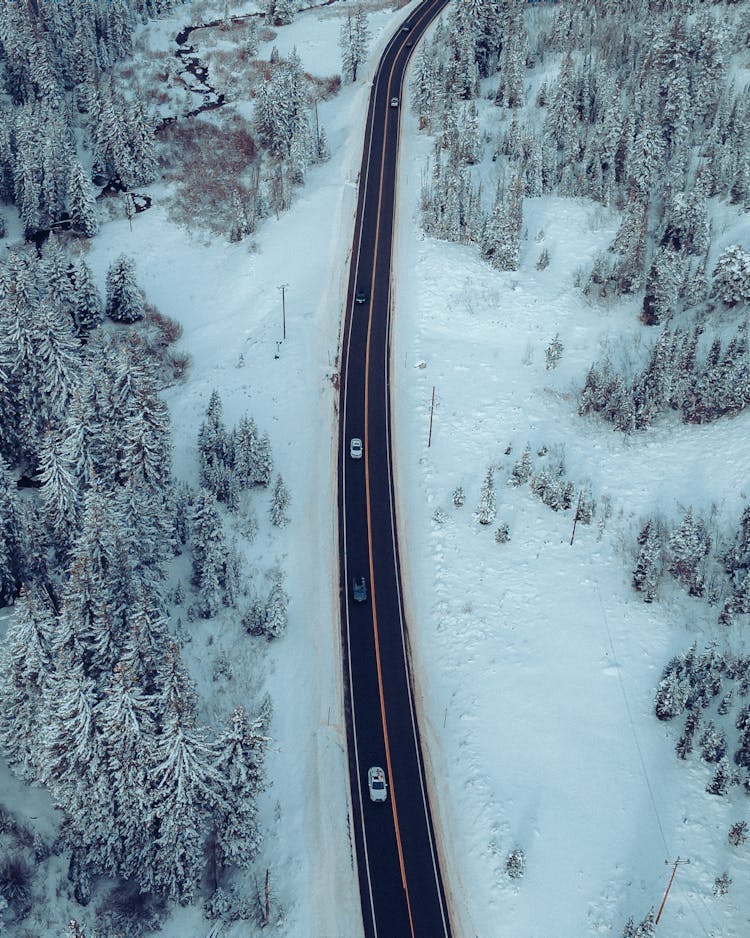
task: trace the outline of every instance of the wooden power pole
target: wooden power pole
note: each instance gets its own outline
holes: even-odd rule
[[[682,862],[689,862],[689,860],[683,860],[678,856],[674,863],[671,875],[654,923],[658,925],[666,903],[669,893],[675,877],[678,865]]]
[[[435,395],[435,385],[432,388],[432,396],[430,412],[429,428],[428,441],[428,448],[430,448],[431,444],[432,427],[433,423],[433,418]]]

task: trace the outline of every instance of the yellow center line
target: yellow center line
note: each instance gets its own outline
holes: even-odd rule
[[[391,84],[398,56],[397,52],[388,77],[388,88],[381,160],[381,168],[378,197],[378,202],[370,295],[370,304],[366,348],[365,375],[365,463],[366,505],[372,614],[375,646],[376,665],[388,776],[391,789],[391,802],[398,855],[403,887],[405,892],[411,936],[415,937],[398,815],[390,751],[384,695],[377,617],[372,537],[372,511],[370,489],[369,458],[369,392],[370,356],[372,325],[372,300],[374,296],[378,255],[379,235],[385,167],[385,156],[390,108]]]

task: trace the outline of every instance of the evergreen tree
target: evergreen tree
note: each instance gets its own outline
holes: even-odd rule
[[[40,467],[39,478],[41,482],[40,494],[44,512],[56,547],[64,553],[69,545],[76,523],[78,492],[75,479],[70,467],[61,451],[60,442],[49,432],[45,434],[40,453]]]
[[[658,687],[655,702],[655,714],[659,720],[668,721],[681,714],[685,710],[688,694],[688,688],[685,681],[674,671],[669,671],[662,679]]]
[[[213,764],[213,753],[206,740],[205,735],[181,709],[170,707],[157,745],[149,782],[153,795],[150,817],[156,832],[149,885],[183,904],[190,904],[201,874],[204,842],[206,834],[205,813],[208,806],[215,804],[221,790],[221,781]]]
[[[284,589],[283,573],[279,570],[275,570],[272,575],[272,586],[266,602],[263,617],[263,631],[268,639],[278,637],[286,631],[288,620],[287,609],[289,598]]]
[[[60,427],[64,420],[71,396],[78,381],[81,365],[79,348],[68,322],[63,321],[57,310],[47,303],[42,303],[36,311],[35,334],[36,356],[34,373],[40,423],[44,426]]]
[[[54,616],[46,594],[33,586],[28,590],[21,590],[0,651],[0,741],[10,764],[21,777],[30,780],[36,778],[40,763],[39,735],[47,720],[47,705],[46,688],[54,673],[54,661],[52,647],[52,635],[54,628]]]
[[[496,512],[494,486],[494,475],[493,468],[490,466],[487,471],[481,490],[479,504],[475,513],[475,519],[481,524],[486,525],[490,524],[495,520]]]
[[[74,269],[73,275],[74,293],[72,314],[75,328],[78,335],[84,335],[101,323],[102,319],[102,303],[100,295],[94,283],[92,271],[81,257]]]
[[[257,799],[264,786],[263,759],[269,740],[264,734],[265,728],[261,719],[250,723],[244,709],[240,707],[233,711],[230,728],[216,741],[213,768],[220,780],[220,795],[215,808],[215,830],[223,864],[247,868],[258,853],[262,840],[257,817]]]
[[[68,179],[66,205],[73,227],[87,237],[92,238],[98,231],[99,224],[90,180],[80,163],[76,160],[72,165]]]
[[[710,550],[711,540],[703,522],[693,516],[692,509],[688,509],[683,521],[669,539],[669,570],[688,590],[690,595],[701,596],[705,590],[705,579],[702,571],[704,558]]]
[[[750,303],[750,252],[735,244],[726,248],[719,257],[713,272],[713,295],[726,306],[733,307]]]
[[[24,569],[24,555],[21,543],[21,513],[16,494],[17,490],[6,465],[0,456],[0,605],[10,605],[22,581]]]
[[[354,14],[348,13],[346,19],[342,25],[339,36],[339,43],[342,53],[342,73],[345,81],[352,82],[357,81],[357,73],[360,66],[366,58],[369,35],[366,12],[361,6]]]
[[[206,418],[201,425],[198,435],[198,445],[201,467],[201,479],[210,488],[214,491],[214,486],[208,485],[212,472],[217,465],[223,465],[229,462],[232,451],[231,442],[223,422],[223,405],[218,391],[214,389],[211,394],[206,414]]]
[[[520,458],[513,467],[511,474],[511,483],[515,486],[524,484],[530,479],[532,472],[531,450],[529,444],[527,444]]]
[[[114,320],[125,323],[132,323],[142,318],[144,313],[143,297],[135,279],[134,262],[123,254],[110,265],[107,274],[106,315]]]
[[[651,603],[656,597],[656,593],[661,572],[662,539],[658,524],[649,518],[638,537],[639,549],[632,580],[633,586],[636,590],[643,593],[644,602]]]
[[[107,834],[110,841],[111,860],[106,866],[111,873],[117,873],[127,878],[138,878],[143,865],[147,866],[150,852],[149,832],[142,820],[148,805],[149,792],[147,770],[156,745],[153,701],[137,684],[133,674],[124,664],[119,664],[113,670],[106,694],[98,705],[100,723],[106,751],[106,771],[112,786],[112,803],[117,806],[117,813],[111,820],[111,826]]]
[[[289,522],[288,511],[290,496],[288,490],[282,479],[281,475],[277,474],[272,496],[270,511],[270,517],[273,524],[278,527],[283,527]]]

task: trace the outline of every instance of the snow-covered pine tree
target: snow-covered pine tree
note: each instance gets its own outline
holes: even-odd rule
[[[21,509],[17,497],[17,488],[5,463],[0,455],[0,605],[10,605],[23,579],[24,569],[24,554],[21,542]]]
[[[411,83],[411,94],[412,108],[418,117],[420,128],[430,129],[433,109],[435,102],[435,74],[433,66],[431,51],[431,45],[426,41],[421,43],[413,70],[413,75]]]
[[[669,245],[656,251],[646,282],[646,288],[641,315],[641,320],[648,325],[656,325],[670,318],[677,311],[677,303],[685,272],[685,262],[682,255]]]
[[[62,451],[60,440],[49,430],[44,437],[40,451],[39,479],[41,483],[40,495],[44,513],[52,536],[52,543],[64,556],[70,544],[72,533],[76,527],[78,490],[74,474]]]
[[[262,719],[250,722],[244,709],[240,707],[233,711],[230,728],[214,744],[215,754],[213,767],[220,780],[220,797],[214,808],[215,829],[222,865],[247,868],[256,856],[262,842],[262,835],[258,822],[256,801],[264,785],[263,760],[268,741]]]
[[[655,700],[655,714],[659,720],[667,721],[672,719],[684,712],[688,696],[689,686],[685,680],[674,670],[670,670],[661,680],[658,687]]]
[[[529,444],[527,443],[520,458],[515,464],[512,470],[510,480],[514,486],[525,484],[531,477],[532,473],[531,449]]]
[[[79,336],[83,336],[102,322],[102,301],[98,290],[95,285],[91,269],[81,257],[73,268],[73,282],[74,290],[72,315],[76,332]]]
[[[253,418],[245,413],[232,433],[232,446],[234,470],[240,489],[248,488],[255,482],[256,470],[255,465],[259,442],[257,427]]]
[[[61,318],[61,314],[49,302],[43,302],[36,311],[35,332],[33,339],[35,343],[35,390],[38,397],[38,418],[42,426],[60,427],[64,421],[71,396],[78,382],[81,369],[80,347],[72,332],[70,320]]]
[[[494,520],[496,516],[496,511],[494,485],[494,471],[491,465],[488,470],[481,488],[479,503],[475,512],[475,518],[480,524],[485,525],[491,524]]]
[[[642,593],[645,602],[650,603],[656,598],[656,592],[661,575],[662,553],[662,539],[659,526],[655,520],[649,519],[644,526],[638,536],[639,549],[632,578],[633,588]]]
[[[10,764],[19,776],[30,781],[38,777],[40,758],[39,735],[47,719],[47,707],[46,688],[55,668],[52,646],[52,636],[54,629],[54,614],[46,593],[36,587],[21,590],[0,651],[0,743]]]
[[[109,845],[108,853],[111,858],[106,867],[110,873],[136,879],[142,866],[150,860],[149,830],[142,822],[148,807],[149,792],[147,774],[148,765],[154,754],[156,744],[153,700],[142,690],[129,667],[121,663],[115,666],[103,697],[97,706],[106,758],[107,774],[111,781],[112,803],[118,807],[106,835]]]
[[[107,316],[116,321],[126,323],[132,323],[142,318],[144,313],[144,303],[142,294],[136,282],[134,263],[132,259],[124,255],[120,255],[110,266],[107,272],[106,311]]]
[[[72,164],[69,172],[66,197],[66,207],[73,228],[89,238],[93,237],[98,231],[99,226],[95,202],[89,177],[79,162],[75,160]]]
[[[288,624],[288,614],[287,610],[289,598],[284,588],[284,572],[276,568],[271,575],[272,579],[271,589],[265,604],[263,616],[263,632],[269,640],[280,636],[285,632]]]
[[[142,886],[162,892],[184,905],[191,902],[201,874],[207,830],[206,815],[208,808],[220,798],[222,782],[213,764],[214,754],[203,730],[199,728],[189,714],[178,708],[168,707],[156,748],[148,786],[152,792],[153,802],[148,815],[155,831],[152,858],[148,871],[148,882],[144,883],[144,875],[138,875]]]
[[[270,507],[269,511],[272,524],[278,527],[283,527],[289,522],[288,510],[290,499],[290,494],[280,474],[277,474],[276,480],[274,485]]]
[[[727,247],[720,256],[713,271],[713,296],[728,307],[735,307],[750,303],[750,253],[736,243]]]
[[[354,13],[348,13],[341,27],[339,35],[339,44],[342,54],[342,74],[345,82],[356,82],[358,69],[367,56],[367,47],[369,36],[366,11],[361,7]]]
[[[719,796],[726,794],[728,788],[732,778],[731,768],[727,759],[723,756],[718,763],[714,775],[706,787],[706,792],[712,794]]]
[[[72,276],[73,270],[69,257],[63,248],[57,236],[52,232],[45,243],[41,265],[37,264],[35,272],[38,278],[43,284],[43,295],[45,299],[55,310],[61,314],[69,313],[74,303],[74,288]]]
[[[673,533],[669,540],[669,572],[684,585],[692,596],[702,596],[705,590],[705,578],[703,572],[703,561],[710,550],[712,541],[703,521],[695,518],[691,507],[689,508],[679,526]]]

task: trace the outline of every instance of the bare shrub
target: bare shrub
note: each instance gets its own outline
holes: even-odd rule
[[[31,910],[31,896],[32,868],[19,852],[3,859],[0,863],[0,894],[6,901],[13,912],[17,921],[26,918]]]
[[[157,344],[165,347],[173,343],[183,336],[183,326],[177,321],[165,315],[155,307],[149,304],[145,304],[145,314],[144,319],[146,323],[154,328],[158,337]]]
[[[170,352],[167,357],[167,361],[170,368],[173,380],[178,381],[182,380],[185,376],[192,360],[189,354],[185,352],[175,353]]]
[[[174,221],[192,228],[199,224],[217,234],[226,235],[235,219],[237,201],[251,204],[253,187],[257,185],[258,156],[256,143],[248,122],[237,113],[222,117],[220,121],[197,119],[189,121],[177,121],[162,128],[160,134],[163,144],[159,153],[164,179],[175,184],[174,196],[170,208],[170,214]]]
[[[733,882],[733,880],[726,871],[723,874],[715,879],[713,889],[714,895],[718,897],[726,895],[729,891],[730,887]]]
[[[140,892],[136,883],[122,882],[113,888],[108,896],[97,910],[99,925],[104,934],[126,935],[130,938],[139,938],[148,933],[159,931],[166,916],[166,901],[163,897],[152,894]]]
[[[729,828],[728,835],[728,841],[733,846],[739,846],[745,843],[747,839],[748,824],[744,821],[738,821]]]

